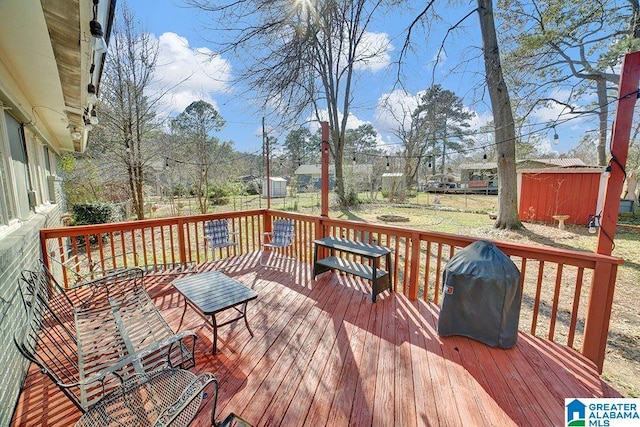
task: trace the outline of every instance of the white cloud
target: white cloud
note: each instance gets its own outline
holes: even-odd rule
[[[356,53],[356,61],[354,65],[355,69],[362,70],[367,70],[375,73],[380,70],[387,68],[391,62],[390,52],[394,50],[387,33],[382,33],[364,32]]]
[[[329,121],[329,115],[327,109],[322,109],[324,110],[319,110],[319,120],[316,118],[307,118],[311,132],[316,132],[320,127],[320,121]],[[348,115],[346,129],[355,129],[364,124],[369,124],[372,122],[362,120],[360,119],[352,113]],[[338,113],[339,120],[342,120],[343,116],[343,113]]]
[[[315,118],[308,118],[307,120],[309,129],[313,133],[317,132],[320,127],[320,121],[328,121],[328,111],[325,109],[319,111],[319,121]],[[356,129],[362,125],[367,124],[373,124],[369,121],[363,120],[359,118],[353,113],[349,113],[347,121],[346,129]],[[373,125],[377,132],[376,143],[378,147],[382,147],[386,144],[383,139],[383,137],[379,130]],[[343,115],[338,112],[339,120],[342,120]]]
[[[488,124],[493,121],[493,115],[490,111],[486,111],[481,113],[477,113],[477,112],[473,110],[467,109],[467,111],[472,112],[473,116],[470,122],[471,129],[476,130],[480,130],[484,126]]]
[[[161,108],[167,114],[182,112],[192,101],[203,100],[218,108],[214,95],[228,92],[232,75],[230,62],[206,48],[191,48],[186,38],[172,32],[168,32],[161,35],[158,39],[159,51],[154,89],[157,93],[168,92],[163,98]]]
[[[395,132],[403,126],[407,129],[410,126],[412,113],[418,105],[419,98],[421,93],[414,95],[403,90],[395,90],[394,92],[382,94],[378,100],[376,110],[374,116],[377,126],[381,129],[388,132]]]
[[[570,110],[567,106],[556,102],[550,102],[548,106],[542,106],[533,110],[533,117],[543,122],[556,122],[560,116],[565,119],[576,115],[569,114]],[[569,99],[571,92],[567,90],[556,90],[549,93],[548,97],[559,101],[566,104],[569,104]],[[574,108],[580,108],[574,104]]]
[[[559,153],[552,143],[552,139],[548,137],[546,138],[542,138],[538,143],[536,146],[537,150],[543,155],[558,155]]]

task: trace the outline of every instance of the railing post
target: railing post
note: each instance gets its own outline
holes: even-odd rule
[[[420,249],[421,245],[419,233],[415,232],[411,236],[411,258],[404,262],[410,262],[409,289],[409,294],[408,296],[410,300],[415,301],[418,296],[418,281],[420,268]]]
[[[51,270],[47,244],[47,238],[46,233],[43,228],[42,230],[41,228],[39,235],[40,233],[40,238],[41,254],[42,260],[47,269]]]
[[[614,293],[617,270],[617,264],[597,261],[593,273],[585,324],[584,339],[582,349],[582,354],[595,363],[598,369],[599,373],[602,373],[609,328],[609,324]]]
[[[264,233],[268,233],[272,232],[272,214],[270,209],[265,209],[263,215],[263,224],[262,228]],[[269,251],[270,249],[269,247],[265,247],[263,248],[265,251]],[[259,237],[262,239],[263,234]]]
[[[611,137],[611,159],[609,163],[610,175],[606,185],[597,243],[596,252],[600,254],[611,255],[613,249],[620,202],[620,196],[626,175],[625,168],[629,150],[630,137],[638,94],[638,84],[640,73],[640,52],[634,52],[625,55],[620,76],[619,95]]]
[[[184,222],[183,218],[180,216],[177,220],[178,244],[180,261],[183,265],[187,262],[186,255],[186,245],[185,241]]]

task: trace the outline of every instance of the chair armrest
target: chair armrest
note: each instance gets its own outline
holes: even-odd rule
[[[206,372],[197,377],[187,386],[178,399],[161,413],[156,422],[156,425],[171,425],[193,401],[201,395],[209,384],[213,384],[213,403],[211,415],[211,425],[215,426],[215,414],[217,402],[218,386],[217,380],[212,373]]]
[[[273,237],[273,232],[263,232],[261,236],[261,242],[263,246],[267,241],[270,241]]]

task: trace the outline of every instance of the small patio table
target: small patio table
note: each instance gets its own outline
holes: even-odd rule
[[[179,328],[182,324],[188,304],[204,318],[211,316],[211,323],[213,330],[213,345],[212,354],[216,354],[217,348],[217,328],[239,320],[244,319],[245,324],[251,336],[253,336],[246,317],[246,311],[248,302],[257,298],[257,293],[234,279],[218,271],[214,271],[195,274],[172,281],[173,286],[182,294],[186,301]],[[217,323],[216,314],[231,308],[235,309],[241,315],[228,320],[222,323]]]

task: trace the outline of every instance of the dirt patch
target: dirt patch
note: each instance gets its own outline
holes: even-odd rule
[[[395,215],[380,215],[376,217],[376,218],[381,221],[386,222],[408,222],[411,220],[407,217]]]

